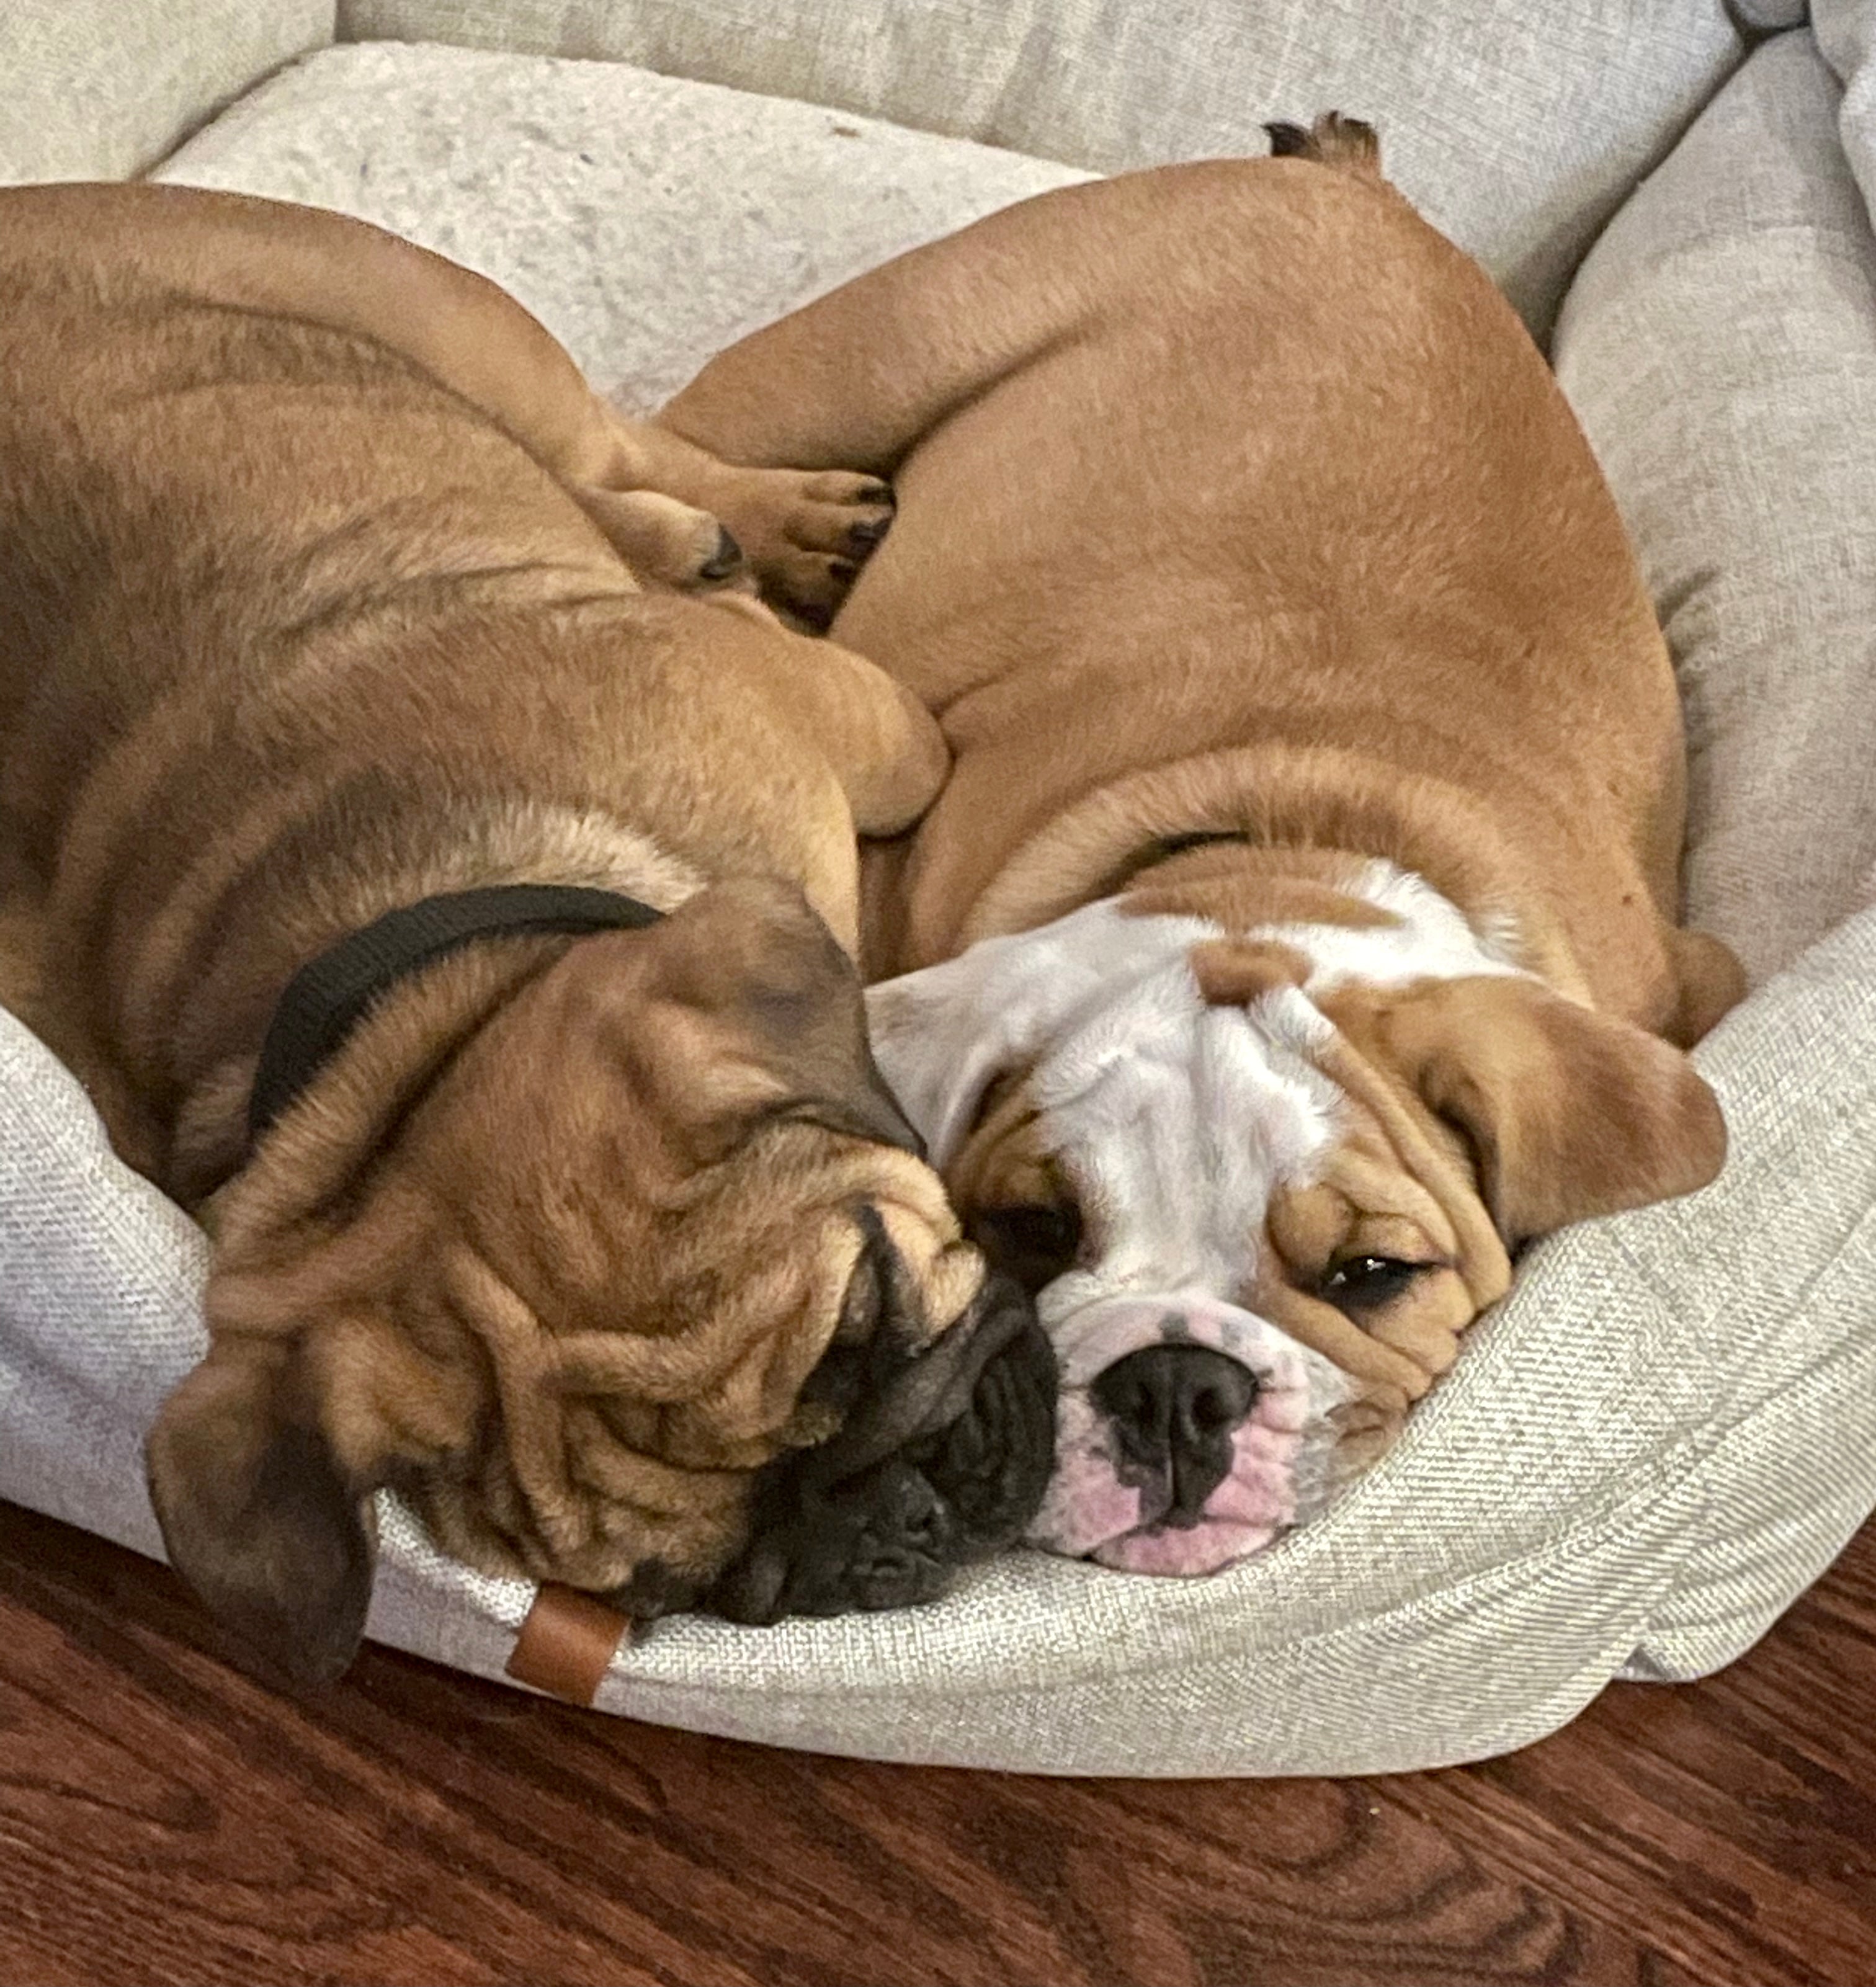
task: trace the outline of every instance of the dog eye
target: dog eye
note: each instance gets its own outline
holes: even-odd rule
[[[1081,1246],[1082,1227],[1078,1210],[1071,1206],[1025,1204],[977,1209],[967,1222],[967,1233],[996,1267],[1007,1272],[1033,1294],[1072,1266]]]
[[[1415,1278],[1436,1266],[1372,1256],[1357,1256],[1332,1265],[1318,1286],[1318,1294],[1342,1309],[1357,1311],[1378,1309],[1402,1295]]]

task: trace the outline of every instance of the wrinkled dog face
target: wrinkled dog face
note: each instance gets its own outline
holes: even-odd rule
[[[906,1311],[903,1260],[876,1239],[853,1286],[881,1320],[865,1337],[837,1342],[809,1381],[804,1396],[842,1415],[837,1433],[816,1446],[791,1449],[761,1473],[754,1488],[748,1546],[700,1597],[710,1611],[746,1623],[918,1604],[943,1593],[955,1567],[1016,1543],[1043,1496],[1051,1474],[1056,1364],[1027,1294],[1006,1275],[989,1277],[967,1331],[953,1330],[909,1357],[889,1321]]]
[[[876,988],[869,998],[879,1063],[927,1140],[973,1239],[1034,1291],[1061,1368],[1055,1470],[1031,1537],[1045,1547],[1142,1573],[1203,1574],[1250,1554],[1314,1513],[1392,1442],[1409,1405],[1453,1361],[1462,1330],[1509,1286],[1510,1248],[1564,1222],[1686,1191],[1712,1177],[1724,1150],[1717,1106],[1682,1055],[1650,1035],[1562,1000],[1480,941],[1449,904],[1416,881],[1379,862],[1355,866],[1346,883],[1354,921],[1240,929],[1110,899],[1032,933],[980,943],[957,960]]]
[[[723,1609],[747,1618],[930,1597],[958,1564],[1014,1540],[1048,1476],[1054,1372],[1028,1301],[970,1247],[867,1054],[857,976],[825,929],[793,891],[751,883],[708,889],[650,930],[588,938],[502,990],[467,1045],[401,1101],[386,1079],[413,1064],[410,1042],[366,1042],[287,1115],[219,1206],[209,1357],[167,1402],[148,1445],[152,1493],[172,1559],[215,1611],[300,1675],[334,1675],[356,1648],[371,1585],[369,1493],[398,1487],[444,1547],[475,1567],[618,1594],[645,1612],[713,1601],[712,1584],[734,1573]],[[440,970],[461,977],[515,971],[485,957]],[[882,1570],[896,1554],[918,1569],[896,1584]],[[813,1453],[821,1470],[788,1476],[788,1459]]]

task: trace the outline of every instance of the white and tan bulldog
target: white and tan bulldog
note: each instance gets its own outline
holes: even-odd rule
[[[1670,664],[1614,505],[1573,417],[1523,329],[1483,274],[1383,184],[1368,127],[1334,116],[1272,131],[1279,157],[1171,167],[1045,194],[874,272],[723,355],[666,412],[677,432],[740,464],[848,464],[896,479],[898,521],[834,624],[842,642],[880,661],[940,717],[957,767],[940,802],[869,879],[873,963],[900,973],[870,996],[877,1051],[977,1237],[1035,1289],[1064,1369],[1055,1478],[1034,1536],[1055,1550],[1144,1572],[1203,1573],[1265,1546],[1385,1449],[1534,1235],[1701,1187],[1720,1169],[1726,1136],[1716,1101],[1683,1054],[1739,996],[1739,968],[1717,942],[1676,926],[1685,754]]]

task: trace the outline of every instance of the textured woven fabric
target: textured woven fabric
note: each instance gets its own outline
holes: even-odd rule
[[[1839,113],[1839,136],[1867,205],[1876,211],[1876,0],[1815,0],[1811,27],[1822,53],[1844,89]]]
[[[1438,7],[1382,6],[1365,0],[344,0],[341,37],[390,36],[632,62],[663,73],[835,106],[1104,171],[1264,148],[1263,122],[1338,107],[1380,123],[1390,170],[1432,219],[1484,261],[1540,332],[1597,227],[1675,138],[1738,59],[1743,43],[1722,0],[1583,0],[1537,8],[1516,0],[1444,0]]]
[[[309,58],[235,106],[153,176],[336,207],[397,231],[494,277],[545,321],[603,392],[640,410],[658,406],[723,345],[876,262],[1011,201],[1088,174],[818,108],[667,79],[622,66],[384,44],[336,47]]]
[[[1201,1583],[1146,1581],[1031,1555],[1011,1556],[936,1608],[759,1631],[673,1619],[614,1661],[601,1707],[702,1729],[865,1756],[1044,1771],[1159,1774],[1378,1772],[1481,1756],[1535,1739],[1579,1709],[1621,1665],[1649,1675],[1695,1674],[1736,1655],[1820,1569],[1876,1499],[1876,913],[1837,933],[1726,1024],[1702,1060],[1726,1101],[1736,1154],[1722,1186],[1689,1201],[1578,1230],[1541,1247],[1510,1300],[1478,1330],[1456,1375],[1417,1414],[1402,1446],[1347,1501],[1260,1563]],[[137,1446],[157,1399],[202,1349],[196,1307],[206,1250],[184,1217],[112,1159],[77,1085],[15,1022],[0,1018],[0,1494],[154,1551]],[[440,1558],[386,1500],[374,1638],[494,1677],[531,1596],[525,1584],[481,1579]]]
[[[1807,33],[1766,42],[1729,85],[1668,162],[1609,228],[1585,265],[1558,326],[1555,361],[1634,532],[1674,653],[1688,711],[1691,751],[1690,910],[1733,943],[1756,977],[1783,963],[1856,906],[1876,855],[1876,242],[1837,134],[1839,89]],[[1876,106],[1859,128],[1876,140]]]
[[[7,0],[0,10],[0,76],[5,76],[5,111],[0,116],[0,184],[127,177],[147,165],[272,67],[332,39],[333,0]]]
[[[1199,1583],[1156,1582],[1021,1554],[981,1571],[938,1607],[760,1631],[673,1619],[617,1658],[599,1699],[606,1709],[746,1737],[861,1755],[1044,1771],[1156,1774],[1370,1772],[1447,1763],[1523,1744],[1562,1723],[1616,1674],[1689,1676],[1736,1655],[1816,1576],[1876,1496],[1876,909],[1847,923],[1789,964],[1792,948],[1831,914],[1795,845],[1780,844],[1800,871],[1704,889],[1701,906],[1743,942],[1775,916],[1784,935],[1756,950],[1765,984],[1700,1052],[1729,1112],[1733,1155],[1720,1183],[1692,1199],[1578,1229],[1542,1245],[1392,1454],[1344,1503],[1257,1563]],[[1009,156],[605,67],[390,48],[335,49],[276,80],[192,143],[164,175],[329,202],[402,227],[509,282],[623,398],[653,400],[724,337],[892,250],[1065,174]],[[0,1014],[0,1493],[154,1551],[138,1446],[158,1398],[199,1354],[203,1241],[179,1213],[112,1158],[79,1087],[22,1029]],[[1754,781],[1751,735],[1801,709],[1814,739],[1858,720],[1868,670],[1834,673],[1822,650],[1787,675],[1762,624],[1801,647],[1845,554],[1830,531],[1866,499],[1834,484],[1827,508],[1811,494],[1803,434],[1806,370],[1766,365],[1746,405],[1763,433],[1753,469],[1793,532],[1776,562],[1753,563],[1766,518],[1736,495],[1703,516],[1714,587],[1760,617],[1716,619],[1692,690],[1710,700],[1706,750],[1736,750],[1745,814],[1706,798],[1702,832],[1777,839],[1794,796]],[[1629,374],[1682,391],[1726,356],[1724,337],[1668,359],[1695,329],[1635,301],[1688,258],[1670,248],[1588,277],[1571,312],[1567,358],[1653,573],[1675,572],[1680,506],[1743,471],[1729,452],[1733,407],[1697,400],[1678,450],[1618,447]],[[1675,191],[1675,164],[1642,191],[1621,224],[1636,241],[1719,180],[1763,215],[1780,292],[1802,313],[1868,265],[1867,241],[1785,231],[1780,204],[1832,161],[1828,89],[1780,44],[1760,55],[1688,140],[1699,183]],[[497,1677],[531,1594],[444,1561],[388,1500],[372,1635]],[[1825,754],[1798,763],[1815,833],[1861,805],[1862,771]],[[1780,105],[1817,142],[1772,145],[1741,105]],[[1630,312],[1607,364],[1591,365],[1604,312]],[[1732,295],[1703,309],[1752,335]],[[1689,657],[1685,604],[1668,599],[1679,646]]]

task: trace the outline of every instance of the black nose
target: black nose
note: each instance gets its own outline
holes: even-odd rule
[[[1217,1351],[1186,1344],[1161,1344],[1128,1354],[1098,1375],[1089,1391],[1095,1405],[1109,1417],[1115,1434],[1122,1481],[1138,1482],[1144,1491],[1159,1491],[1168,1500],[1158,1521],[1179,1527],[1196,1526],[1212,1493],[1230,1470],[1233,1432],[1243,1422],[1255,1402],[1258,1383],[1248,1368]]]

